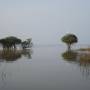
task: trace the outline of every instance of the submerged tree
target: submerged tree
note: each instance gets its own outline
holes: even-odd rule
[[[61,40],[65,43],[66,43],[68,47],[68,51],[71,50],[71,45],[78,42],[78,39],[76,35],[72,34],[68,34],[64,36],[63,36]]]

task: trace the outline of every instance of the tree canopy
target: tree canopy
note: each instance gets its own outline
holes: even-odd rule
[[[3,48],[10,48],[12,47],[16,48],[16,44],[20,44],[21,43],[21,39],[18,38],[13,36],[9,36],[11,37],[5,37],[7,38],[0,39],[0,44],[2,44]]]
[[[65,34],[67,35],[63,36],[61,40],[65,43],[67,44],[69,50],[71,48],[71,44],[77,43],[78,41],[78,39],[76,35],[72,34]]]
[[[32,38],[28,39],[22,42],[22,44],[21,44],[23,49],[32,47],[32,39],[30,39]]]

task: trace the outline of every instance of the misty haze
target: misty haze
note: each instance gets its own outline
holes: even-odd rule
[[[1,0],[0,3],[0,90],[90,90],[90,84],[89,86],[90,80],[90,39],[89,41],[90,35],[90,24],[89,26],[90,20],[90,1],[88,0]]]

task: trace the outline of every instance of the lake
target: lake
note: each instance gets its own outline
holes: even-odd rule
[[[90,90],[90,63],[84,63],[77,61],[73,59],[71,60],[65,59],[62,55],[65,51],[66,48],[62,46],[44,46],[40,47],[33,47],[32,49],[23,51],[11,51],[5,52],[7,51],[0,52],[0,90]]]

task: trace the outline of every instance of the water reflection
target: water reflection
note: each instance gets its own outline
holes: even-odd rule
[[[6,86],[8,77],[13,75],[11,74],[13,73],[7,72],[7,70],[6,69],[9,62],[13,62],[20,59],[20,58],[24,57],[30,59],[32,58],[32,53],[33,53],[32,49],[25,49],[21,50],[11,49],[9,50],[0,50],[0,82],[1,82],[0,86],[0,90],[1,90]],[[6,63],[3,63],[4,62]]]
[[[29,58],[27,59],[32,59],[33,50],[31,49],[23,49],[21,52],[21,53],[23,56]]]
[[[1,50],[0,53],[0,60],[1,62],[5,61],[9,62],[7,61],[15,61],[19,59],[23,56],[26,57],[30,59],[33,57],[31,57],[32,53],[32,50],[30,49],[18,50],[14,49],[12,50]]]
[[[67,51],[63,53],[62,52],[62,56],[64,60],[70,62],[68,63],[72,62],[78,65],[79,65],[80,69],[80,70],[82,73],[82,75],[86,77],[86,78],[90,76],[90,54],[88,53],[77,52],[71,51]]]
[[[77,57],[77,53],[72,51],[67,51],[63,53],[62,56],[64,59],[65,60],[70,61],[74,62],[72,61],[76,61]]]

